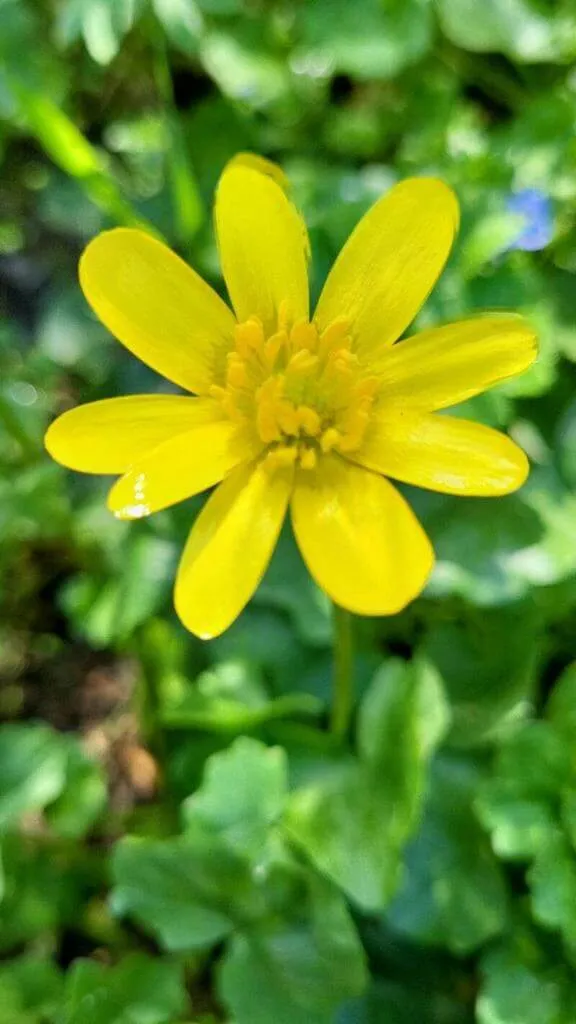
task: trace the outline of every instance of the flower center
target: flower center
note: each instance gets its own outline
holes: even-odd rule
[[[351,349],[350,324],[343,320],[335,321],[320,333],[315,323],[302,320],[289,327],[281,308],[276,332],[267,338],[261,321],[254,316],[236,326],[232,351],[228,354],[223,384],[212,386],[211,394],[221,402],[226,413],[238,426],[239,440],[257,452],[268,449],[268,461],[279,466],[297,462],[305,469],[313,469],[320,454],[332,451],[351,452],[360,446],[367,426],[378,385],[378,378],[368,375]]]

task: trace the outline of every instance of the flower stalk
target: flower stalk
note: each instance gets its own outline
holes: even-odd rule
[[[334,603],[333,608],[334,638],[334,684],[330,723],[331,732],[336,740],[343,741],[349,730],[354,698],[354,683],[353,672],[354,664],[353,625],[351,613]]]

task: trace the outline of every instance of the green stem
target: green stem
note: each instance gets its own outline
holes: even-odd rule
[[[348,732],[353,705],[354,692],[353,685],[353,650],[352,617],[349,612],[334,604],[333,609],[334,635],[334,688],[330,724],[332,735],[339,740],[343,740]]]
[[[159,667],[155,649],[149,629],[145,627],[138,631],[134,647],[134,652],[140,663],[140,672],[136,694],[137,716],[145,743],[161,764],[164,763],[165,747],[165,736],[161,720],[161,698],[159,690]]]

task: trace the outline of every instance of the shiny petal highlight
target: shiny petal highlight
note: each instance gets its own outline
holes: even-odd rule
[[[242,458],[233,442],[234,426],[228,421],[221,420],[196,427],[192,430],[172,438],[161,444],[135,463],[113,486],[108,497],[108,507],[119,519],[135,519],[144,517],[182,501],[218,483]]]

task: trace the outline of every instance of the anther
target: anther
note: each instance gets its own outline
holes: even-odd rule
[[[281,446],[273,449],[267,453],[266,460],[266,464],[271,468],[282,468],[291,466],[295,463],[298,453],[297,447],[291,446]]]
[[[300,406],[297,412],[299,423],[307,435],[315,437],[319,434],[321,427],[321,422],[319,414],[314,409],[307,406]]]
[[[320,446],[323,452],[327,453],[339,444],[341,437],[341,433],[336,429],[330,426],[322,435],[320,439]]]
[[[294,324],[290,333],[290,342],[294,351],[305,349],[312,351],[316,351],[318,340],[318,333],[315,325],[306,320],[301,320]]]
[[[317,452],[312,448],[306,448],[301,451],[299,458],[300,466],[305,470],[311,470],[315,468],[317,464]]]

